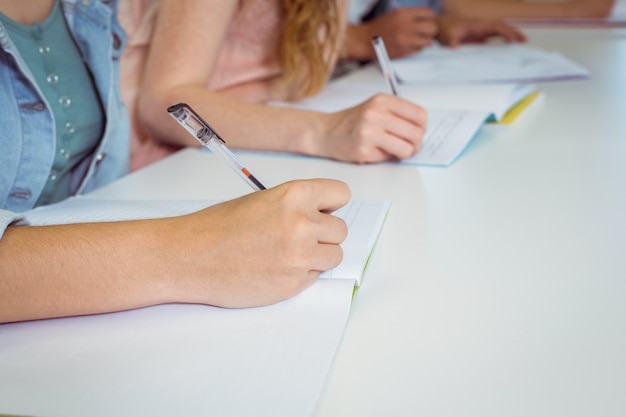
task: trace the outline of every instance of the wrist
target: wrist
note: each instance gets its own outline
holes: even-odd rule
[[[323,150],[323,144],[327,136],[326,122],[327,114],[315,111],[302,112],[303,116],[303,124],[304,128],[300,133],[296,152],[309,155],[325,157],[326,155]]]
[[[367,24],[360,24],[358,25],[349,25],[346,34],[345,50],[344,52],[345,58],[352,60],[373,60],[375,56],[373,48],[371,44],[372,35]]]

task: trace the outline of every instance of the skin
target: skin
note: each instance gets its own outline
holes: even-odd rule
[[[0,0],[0,12],[1,12],[13,20],[21,23],[25,25],[31,25],[37,22],[42,22],[49,14],[54,3],[53,0],[30,0],[27,7],[21,2],[13,0]]]
[[[595,18],[608,18],[615,0],[584,0],[529,2],[514,0],[445,0],[444,5],[445,11],[451,15],[476,18],[478,17],[495,19],[510,18]]]
[[[135,221],[49,226],[9,226],[0,242],[0,322],[7,322],[117,311],[170,302],[197,303],[232,308],[268,305],[291,297],[314,283],[320,272],[335,267],[342,259],[341,243],[347,235],[347,227],[343,220],[329,214],[346,203],[350,197],[349,188],[343,182],[319,179],[290,182],[214,206],[192,214],[171,218]]]
[[[267,305],[289,298],[315,282],[320,271],[334,268],[342,259],[341,243],[347,235],[347,227],[343,220],[329,214],[349,201],[351,192],[345,183],[333,180],[318,179],[294,181],[228,201],[185,216],[149,220],[50,226],[8,226],[0,242],[0,323],[118,311],[170,302],[197,303],[233,308]],[[44,20],[52,6],[52,0],[12,1],[0,0],[0,11],[25,25]]]
[[[382,94],[348,110],[330,114],[266,106],[263,102],[270,100],[284,100],[288,98],[278,79],[264,79],[220,91],[208,91],[205,87],[216,64],[216,56],[238,3],[230,0],[216,0],[209,2],[201,0],[163,0],[155,30],[143,85],[139,95],[139,114],[144,128],[153,138],[177,145],[198,146],[197,142],[171,120],[163,115],[164,109],[172,103],[185,101],[201,114],[210,115],[209,122],[228,140],[229,146],[238,148],[293,152],[358,163],[368,163],[407,158],[419,150],[427,119],[425,109],[398,97]]]
[[[494,36],[500,37],[508,41],[518,42],[526,40],[524,35],[514,28],[499,21],[449,16],[436,16],[431,9],[419,7],[408,7],[395,9],[369,21],[361,24],[348,26],[345,48],[346,58],[360,60],[375,60],[376,56],[371,44],[371,39],[375,36],[382,36],[390,58],[396,58],[415,53],[431,45],[436,41],[448,46],[456,46],[462,43],[482,42]]]

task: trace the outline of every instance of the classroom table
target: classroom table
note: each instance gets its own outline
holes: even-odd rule
[[[589,80],[542,83],[538,87],[546,94],[545,101],[508,128],[483,129],[459,160],[450,168],[364,167],[351,182],[356,194],[383,195],[395,203],[361,289],[355,298],[344,336],[315,416],[467,416],[484,417],[519,416],[626,416],[626,29],[535,29],[526,31],[531,45],[562,52],[593,72]],[[369,171],[382,171],[370,179]]]
[[[270,185],[294,178],[331,177],[349,182],[355,198],[389,198],[393,205],[361,286],[354,298],[349,319],[315,415],[319,417],[360,416],[547,416],[626,416],[626,29],[535,29],[528,31],[530,44],[561,52],[592,70],[591,79],[539,84],[546,99],[509,127],[489,127],[481,131],[458,161],[448,168],[425,168],[387,164],[360,166],[317,159],[245,154],[245,159]],[[209,180],[212,194],[227,198],[246,190],[227,170]],[[156,193],[186,193],[173,182],[161,185]],[[126,187],[129,197],[142,189],[139,181]]]
[[[562,52],[591,70],[591,79],[540,83],[545,99],[510,126],[490,126],[482,129],[461,157],[450,168],[420,167],[391,163],[358,165],[307,157],[246,153],[240,156],[270,186],[294,178],[330,177],[348,182],[356,199],[390,199],[392,206],[361,285],[353,298],[350,315],[314,417],[372,416],[461,416],[466,417],[539,416],[625,416],[626,412],[626,104],[626,28],[528,30],[530,44]],[[100,197],[156,199],[164,198],[181,199],[198,197],[231,198],[250,191],[245,184],[217,160],[201,172],[191,172],[183,163],[193,150],[186,150],[93,193]]]

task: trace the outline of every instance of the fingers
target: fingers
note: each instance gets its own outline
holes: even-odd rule
[[[321,213],[321,212],[315,217],[316,227],[316,233],[318,237],[318,243],[323,244],[331,244],[338,245],[346,239],[348,232],[348,228],[344,220],[331,214]]]
[[[405,8],[400,8],[393,10],[399,13],[403,13],[410,18],[415,20],[426,19],[434,19],[436,15],[432,9],[428,7],[403,7]]]
[[[526,42],[527,38],[522,32],[515,28],[511,26],[504,24],[500,24],[498,28],[499,35],[503,37],[507,40],[513,42]]]
[[[355,162],[365,163],[396,159],[404,159],[416,153],[420,146],[426,126],[427,115],[425,110],[417,105],[401,98],[386,94],[377,94],[361,105],[361,119],[358,126]]]
[[[435,36],[437,35],[438,29],[434,14],[429,8],[401,8],[385,14],[380,17],[373,20],[370,27],[371,35],[380,36],[384,39],[390,58],[401,57],[418,51],[431,45]]]
[[[294,205],[306,215],[301,217],[313,222],[312,229],[316,242],[338,244],[342,242],[347,235],[347,226],[343,220],[330,214],[339,208],[347,204],[351,197],[351,192],[347,184],[338,180],[326,179],[311,179],[290,181],[280,185],[276,189],[284,189],[286,205]],[[305,226],[304,230],[309,230],[309,226]]]
[[[388,108],[394,118],[385,124],[385,132],[389,135],[388,139],[382,141],[380,146],[383,151],[397,158],[402,159],[409,157],[418,151],[421,145],[421,141],[427,126],[427,113],[423,108],[403,99],[396,97],[389,97]]]
[[[318,244],[316,250],[317,259],[314,263],[315,267],[312,271],[326,271],[334,268],[340,264],[343,258],[343,251],[341,247],[337,244]],[[314,274],[317,278],[318,273]]]
[[[310,192],[315,200],[315,206],[318,211],[324,213],[331,213],[347,204],[351,197],[351,192],[349,186],[345,183],[337,180],[325,179],[313,179],[307,181],[312,188]]]
[[[526,36],[521,32],[515,28],[499,21],[467,19],[445,19],[441,18],[442,27],[440,35],[440,40],[445,44],[451,47],[457,46],[461,43],[468,43],[483,42],[492,37],[498,36],[510,42],[526,42]]]
[[[291,228],[303,231],[304,238],[313,244],[306,253],[305,257],[310,269],[322,271],[333,268],[341,262],[343,252],[339,245],[347,238],[348,228],[344,220],[328,213],[342,207],[349,201],[351,194],[349,187],[344,182],[328,179],[293,180],[275,188],[284,189],[288,204],[294,204],[300,206],[305,216],[298,216],[299,224],[292,224]]]

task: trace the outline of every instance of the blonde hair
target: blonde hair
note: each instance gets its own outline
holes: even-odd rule
[[[278,60],[282,69],[284,81],[291,91],[294,98],[299,98],[319,92],[327,81],[337,56],[340,45],[341,29],[341,17],[336,0],[281,0],[283,15],[283,24],[277,51]]]

